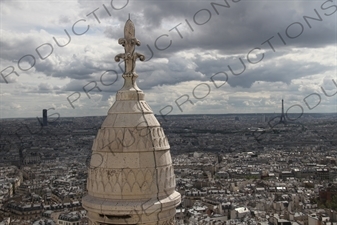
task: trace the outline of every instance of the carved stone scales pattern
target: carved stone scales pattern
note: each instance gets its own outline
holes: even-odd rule
[[[169,144],[164,132],[150,107],[144,99],[144,94],[138,87],[136,83],[137,75],[135,71],[136,59],[145,60],[144,55],[135,52],[135,45],[140,46],[140,41],[135,38],[135,28],[133,22],[129,19],[126,23],[124,29],[124,37],[117,40],[124,48],[126,52],[116,55],[115,62],[123,59],[125,63],[124,86],[117,92],[116,100],[108,112],[107,116],[98,132],[92,147],[92,155],[88,174],[87,185],[88,193],[82,200],[83,207],[88,210],[89,224],[106,225],[113,224],[174,225],[175,208],[180,204],[181,198],[180,194],[175,191],[175,178],[171,158]]]

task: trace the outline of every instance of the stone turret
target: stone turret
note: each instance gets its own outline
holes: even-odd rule
[[[175,191],[175,177],[170,152],[170,146],[162,128],[153,113],[150,107],[144,99],[144,94],[138,87],[136,83],[137,75],[135,71],[136,59],[143,61],[145,57],[135,51],[135,45],[140,45],[140,41],[135,38],[135,30],[133,22],[129,19],[125,24],[124,33],[124,38],[119,39],[119,43],[124,47],[125,53],[119,54],[114,58],[118,62],[121,58],[125,61],[124,86],[117,93],[115,102],[110,109],[107,116],[98,132],[92,147],[92,153],[88,175],[87,184],[88,193],[82,200],[82,205],[88,211],[89,225],[142,224],[151,225],[174,224],[174,219],[176,208],[180,203],[181,197],[179,193]]]

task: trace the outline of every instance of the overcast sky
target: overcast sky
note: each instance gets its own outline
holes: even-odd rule
[[[179,1],[167,0],[130,0],[68,1],[52,0],[48,1],[32,0],[28,1],[0,0],[1,11],[0,68],[1,72],[0,81],[0,118],[41,116],[43,109],[49,109],[48,114],[59,113],[61,117],[105,115],[115,100],[116,92],[123,86],[122,72],[123,64],[119,64],[114,61],[114,56],[125,51],[118,43],[118,39],[123,37],[124,24],[130,14],[136,28],[136,38],[142,43],[135,51],[145,54],[147,61],[137,63],[138,85],[145,93],[145,97],[155,114],[166,114],[172,109],[172,114],[272,113],[281,111],[281,99],[285,99],[285,109],[291,112],[337,112],[337,95],[330,96],[337,92],[337,1],[300,1],[272,0],[266,1],[240,0],[183,0]],[[95,85],[98,87],[89,92]]]

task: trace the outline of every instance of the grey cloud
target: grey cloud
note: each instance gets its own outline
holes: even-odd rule
[[[225,58],[221,57],[217,59],[202,59],[202,57],[197,54],[195,62],[197,66],[196,71],[198,71],[209,76],[218,72],[225,72],[228,76],[228,83],[233,87],[239,86],[241,87],[250,88],[252,84],[256,81],[278,82],[279,81],[290,84],[293,79],[297,79],[299,78],[322,73],[322,71],[326,71],[333,70],[334,67],[325,65],[315,62],[308,63],[304,61],[297,61],[289,59],[279,59],[281,52],[272,57],[267,57],[259,63],[262,67],[255,67],[248,62],[245,56],[240,56],[246,68],[242,65],[238,57],[229,56]],[[230,67],[235,73],[239,73],[243,71],[243,73],[237,76],[233,75],[229,68]]]
[[[264,81],[275,82],[280,81],[285,83],[289,85],[293,79],[295,79],[320,73],[323,70],[328,70],[333,67],[322,65],[318,63],[311,63],[308,65],[307,63],[303,62],[286,61],[277,65],[272,63],[272,62],[268,65],[262,68],[247,70],[247,73],[237,76],[233,76],[229,78],[228,82],[231,86],[235,87],[236,86],[240,86],[248,88],[256,81]]]
[[[43,91],[49,91],[53,89],[53,88],[50,84],[46,83],[40,83],[38,86],[38,90]]]
[[[328,90],[333,91],[331,90],[336,90],[337,88],[337,77],[335,76],[336,77],[331,76],[328,76],[324,77],[322,84],[322,86],[326,91]],[[330,92],[333,93],[329,95],[331,95],[335,92]]]
[[[156,53],[156,57],[166,57],[173,52],[186,49],[199,48],[205,50],[218,50],[226,54],[242,53],[247,49],[259,46],[268,39],[274,36],[271,42],[277,51],[278,49],[290,46],[296,47],[319,47],[328,45],[334,43],[334,30],[330,28],[334,26],[333,16],[328,16],[333,12],[333,8],[326,10],[321,9],[322,3],[312,2],[281,2],[277,1],[263,2],[253,2],[241,1],[235,4],[230,1],[228,1],[232,8],[217,7],[218,15],[208,2],[199,2],[195,5],[188,1],[184,2],[170,2],[170,7],[164,3],[159,1],[151,5],[147,5],[144,7],[150,11],[142,16],[145,17],[135,20],[136,26],[140,32],[137,33],[138,37],[145,45],[149,44]],[[172,40],[172,44],[166,51],[157,51],[154,46],[155,39],[163,34],[168,34]],[[203,25],[197,25],[193,18],[199,10],[207,10],[211,13],[210,20]],[[175,17],[176,25],[183,23],[176,28],[180,30],[183,39],[180,38],[176,30],[168,31],[174,28],[175,24],[170,27],[166,25],[167,29],[160,29],[160,24],[168,24],[172,23],[171,17]],[[312,19],[307,19],[309,26],[302,16],[317,17],[315,9],[321,17],[323,21],[316,21]],[[298,24],[293,23],[300,23],[303,27],[303,33],[297,38],[290,38],[286,36],[296,35],[301,29]],[[184,19],[189,21],[194,30],[192,32]],[[285,46],[277,35],[278,32],[286,42]],[[224,4],[224,1],[212,1],[219,4]],[[111,32],[105,31],[110,37],[114,37]],[[153,20],[148,29],[146,24]],[[327,7],[333,4],[332,3],[323,5]],[[151,8],[155,9],[153,14],[151,14]],[[121,24],[126,20],[122,17]],[[130,3],[130,8],[135,6]],[[289,24],[288,33],[286,31]],[[157,12],[161,9],[161,13]]]
[[[34,46],[38,46],[38,40],[34,39],[35,38],[31,35],[19,36],[16,34],[8,32],[7,35],[5,34],[0,41],[1,51],[1,57],[2,59],[14,62],[17,64],[18,60],[22,57],[28,54],[34,54],[35,48],[34,50]],[[23,61],[28,59],[32,60],[31,59],[30,57],[25,57]]]
[[[206,76],[198,72],[196,72],[194,68],[188,68],[187,66],[194,63],[190,60],[174,56],[173,56],[168,59],[168,63],[156,63],[156,68],[149,73],[146,73],[142,76],[143,82],[139,83],[139,86],[144,89],[148,89],[154,86],[161,85],[172,85],[180,83],[185,81],[198,80],[206,80],[207,78]]]
[[[332,66],[287,60],[277,58],[293,47],[317,48],[335,44],[335,22],[333,18],[336,14],[329,16],[324,14],[332,14],[335,8],[321,9],[323,2],[311,1],[240,1],[236,3],[228,0],[230,8],[217,6],[218,15],[210,2],[225,4],[225,1],[146,1],[130,1],[123,10],[111,10],[110,1],[79,1],[80,9],[77,15],[79,19],[83,18],[87,19],[95,32],[100,32],[116,44],[118,39],[123,36],[123,27],[129,11],[136,28],[136,36],[143,44],[135,50],[146,55],[147,59],[151,58],[151,53],[147,46],[148,44],[154,53],[152,60],[145,62],[137,62],[136,70],[139,75],[138,86],[145,90],[160,85],[173,85],[192,80],[203,81],[208,81],[211,75],[218,72],[225,72],[229,75],[228,82],[231,87],[238,87],[251,88],[253,83],[257,81],[280,82],[290,84],[292,80],[330,70]],[[69,83],[57,91],[62,92],[83,91],[83,86],[92,81],[96,81],[102,91],[103,98],[107,99],[111,92],[115,92],[121,88],[123,83],[119,66],[113,59],[115,55],[124,51],[121,45],[117,50],[113,48],[103,49],[99,52],[94,49],[87,48],[91,43],[85,43],[81,37],[77,37],[78,50],[70,53],[66,50],[70,45],[53,53],[48,59],[36,63],[35,68],[38,72],[42,72],[46,75],[63,78],[68,77],[74,79]],[[36,47],[45,42],[44,39],[23,34],[15,36],[13,32],[12,37],[0,40],[2,59],[12,61],[17,60],[25,54],[34,53]],[[259,47],[263,49],[270,49],[267,44],[261,44],[272,36],[271,41],[275,48],[275,53],[269,50],[273,55],[260,63],[265,67],[247,67],[246,71],[240,76],[233,76],[228,69],[228,64],[233,68],[240,68],[237,55],[246,55],[253,47]],[[100,74],[109,69],[117,70],[119,77],[118,81],[112,85],[105,86],[100,83]],[[303,33],[297,38],[290,39],[285,33],[287,27],[296,21],[303,25]],[[162,47],[172,39],[172,45],[165,50],[157,50],[154,44],[156,39],[163,34],[167,33],[168,37],[163,37],[158,43]],[[310,20],[311,29],[304,20],[303,15],[316,17],[314,9],[319,13],[323,21]],[[61,15],[54,20],[64,23],[74,22],[71,15]],[[210,20],[203,25],[197,25],[193,18],[199,10],[196,19],[202,21],[207,20],[207,12],[211,13]],[[97,8],[96,14],[101,21],[100,25],[93,16],[85,16]],[[104,83],[110,83],[114,81],[114,76],[104,76]],[[191,60],[183,57],[186,52],[193,52],[194,56]],[[277,35],[278,31],[282,35],[287,44],[285,46]],[[50,87],[40,84],[39,91],[45,91]],[[178,28],[183,38],[172,28],[181,23]],[[108,6],[110,17],[101,4]],[[207,53],[216,59],[204,59]],[[225,76],[218,75],[217,80],[226,80]],[[120,6],[127,1],[114,1]],[[168,59],[168,64],[155,60]],[[193,29],[188,26],[185,19],[189,21]],[[213,55],[216,52],[227,57]],[[337,3],[327,3],[325,7]],[[292,26],[294,33],[298,27]],[[52,43],[53,33],[49,35]]]
[[[60,16],[58,21],[60,25],[61,24],[68,24],[72,22],[70,17],[63,15],[61,16]]]

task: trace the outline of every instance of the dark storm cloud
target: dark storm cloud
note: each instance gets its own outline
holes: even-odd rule
[[[335,44],[334,34],[336,25],[333,19],[333,15],[337,7],[333,6],[336,2],[326,1],[318,2],[310,1],[304,2],[300,1],[286,2],[275,1],[263,2],[239,2],[235,3],[228,1],[230,8],[217,6],[218,15],[209,2],[198,2],[194,4],[188,1],[184,2],[170,2],[170,7],[161,1],[146,6],[142,10],[147,12],[137,19],[135,23],[139,25],[137,36],[141,41],[143,45],[136,50],[143,53],[148,57],[154,57],[150,60],[157,58],[169,58],[174,54],[179,57],[180,52],[190,51],[214,54],[214,50],[220,54],[228,55],[226,59],[220,58],[213,60],[201,60],[202,56],[192,61],[196,66],[196,70],[175,71],[184,61],[163,65],[159,64],[160,68],[154,67],[151,62],[146,62],[150,68],[138,71],[145,73],[146,80],[142,84],[147,88],[153,86],[166,84],[170,85],[189,80],[204,80],[209,79],[199,73],[209,76],[214,73],[224,71],[231,75],[228,65],[235,69],[241,66],[237,54],[246,54],[256,46],[269,52],[268,58],[277,63],[279,56],[288,52],[294,47],[317,48]],[[228,82],[233,87],[239,86],[249,88],[256,81],[283,82],[290,85],[291,80],[319,73],[334,68],[316,63],[309,63],[289,60],[284,60],[276,66],[271,62],[266,64],[264,59],[261,63],[265,66],[253,69],[248,68],[243,75],[230,78]],[[197,17],[193,17],[201,10],[210,13],[208,22],[203,25],[196,25]],[[165,30],[159,25],[171,22],[177,22]],[[107,36],[116,38],[112,29],[105,31]],[[171,40],[171,44],[165,51],[157,48],[169,45]],[[187,19],[193,27],[193,32],[184,20]],[[162,44],[157,38],[164,34],[168,36],[161,38]],[[225,1],[212,1],[223,5]],[[139,6],[136,4],[130,4],[130,8]],[[181,23],[177,28],[179,32],[172,28]],[[154,8],[153,14],[148,9]],[[149,27],[143,24],[150,23]],[[208,19],[203,18],[203,22]]]
[[[21,36],[20,34],[10,33],[6,34],[6,33],[1,36],[0,42],[1,54],[1,59],[7,60],[10,61],[16,61],[26,54],[22,53],[28,53],[34,51],[34,47],[32,47],[38,44],[37,40],[35,39],[33,35]]]
[[[85,60],[81,58],[78,59],[74,54],[71,60],[67,61],[64,63],[60,64],[56,64],[46,60],[46,62],[42,64],[38,64],[35,66],[36,70],[37,71],[42,72],[48,76],[58,77],[63,78],[71,78],[80,80],[83,79],[88,79],[92,77],[92,74],[100,70],[99,66],[94,66],[92,63]]]
[[[146,89],[159,85],[171,85],[190,80],[207,80],[214,73],[228,70],[227,66],[232,65],[233,69],[238,59],[236,55],[245,54],[254,47],[271,50],[267,43],[261,44],[269,39],[275,49],[274,58],[285,49],[292,47],[320,47],[334,44],[335,30],[334,9],[333,5],[337,2],[327,1],[290,1],[216,1],[123,1],[79,1],[80,9],[77,16],[89,20],[91,24],[96,21],[95,27],[101,29],[103,33],[114,41],[123,36],[123,27],[129,11],[136,27],[136,36],[143,44],[135,50],[142,53],[151,61],[137,64],[137,72],[142,75],[143,81],[138,83]],[[96,75],[108,69],[116,70],[120,75],[121,71],[118,65],[113,59],[116,54],[124,51],[120,45],[120,50],[104,49],[98,53],[97,49],[88,51],[97,55],[103,52],[110,52],[101,57],[88,56],[86,53],[76,52],[71,53],[72,57],[63,57],[55,53],[48,59],[35,65],[36,72],[42,72],[48,76],[61,77],[67,77],[77,80],[86,80],[83,82],[99,81]],[[309,71],[304,63],[290,62],[284,65],[288,68],[279,68],[279,76],[270,76],[270,68],[266,67],[247,71],[243,76],[229,79],[229,84],[235,86],[250,87],[255,80],[289,82],[293,79],[309,74],[316,73],[320,70],[331,69],[318,64]],[[43,43],[42,39],[35,40],[30,35],[23,38],[18,37],[1,39],[2,57],[11,61],[22,57],[24,52],[35,52],[31,46],[36,47]],[[228,60],[202,60],[196,57],[190,61],[179,55],[187,51],[214,54],[215,49],[219,54],[228,55]],[[62,15],[58,17],[62,23],[68,23],[70,16]],[[168,58],[168,63],[154,63],[155,59]],[[322,21],[310,19],[305,20],[302,16],[321,17]],[[292,35],[295,36],[300,31],[300,37],[288,38]],[[195,66],[186,69],[184,63]],[[281,41],[277,33],[283,37],[286,44]],[[112,8],[111,3],[115,7],[124,9],[117,10]],[[75,86],[66,90],[78,90]],[[77,86],[84,86],[81,81]],[[158,40],[161,35],[166,35]]]
[[[265,41],[274,36],[271,41],[275,48],[281,48],[285,46],[281,41],[277,40],[277,32],[283,37],[287,46],[300,47],[320,47],[335,43],[334,34],[335,22],[333,18],[333,14],[336,9],[334,6],[335,2],[324,1],[320,2],[306,1],[307,2],[287,1],[262,1],[255,2],[242,1],[235,3],[228,1],[230,8],[209,4],[214,3],[225,5],[225,1],[199,2],[183,1],[185,2],[169,1],[157,1],[141,5],[144,1],[139,1],[136,3],[131,1],[128,9],[137,9],[134,21],[138,29],[137,34],[138,38],[142,41],[144,50],[147,44],[152,47],[156,57],[166,57],[170,54],[187,49],[197,48],[205,50],[219,50],[226,54],[241,53],[247,49],[255,46],[259,46]],[[172,39],[172,45],[164,51],[159,51],[155,48],[154,44],[157,38],[163,34],[168,34],[167,41]],[[105,31],[107,36],[116,38],[114,29]],[[202,25],[195,24],[206,20],[210,20]],[[186,19],[194,29],[192,31],[185,20]],[[173,27],[180,24],[177,28],[181,34]],[[122,25],[126,18],[121,18]],[[170,24],[170,26],[166,25],[164,30],[163,24]],[[298,38],[291,38],[299,34]],[[147,13],[137,13],[139,11]],[[266,44],[264,48],[269,48]],[[316,18],[311,19],[307,17]]]

